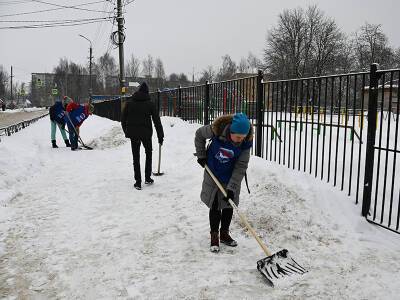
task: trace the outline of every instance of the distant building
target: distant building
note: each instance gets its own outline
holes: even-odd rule
[[[395,113],[397,112],[398,102],[399,81],[398,80],[394,80],[390,86],[390,83],[386,83],[383,85],[379,85],[378,88],[378,111],[381,110],[382,106],[382,94],[383,96],[383,108],[384,112],[389,110],[390,102],[390,97],[391,99],[391,111]],[[368,86],[364,87],[364,109],[367,110],[368,108],[368,104],[370,88],[371,87]]]

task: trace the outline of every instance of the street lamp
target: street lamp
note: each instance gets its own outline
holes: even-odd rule
[[[89,60],[90,58],[89,71],[90,82],[89,95],[89,101],[91,104],[92,100],[92,44],[91,40],[84,36],[80,34],[78,35],[88,41],[89,41],[90,45],[90,55]]]

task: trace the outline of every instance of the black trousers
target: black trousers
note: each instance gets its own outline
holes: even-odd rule
[[[133,139],[132,137],[131,142],[131,146],[133,159],[134,175],[135,181],[136,181],[141,183],[141,179],[140,156],[140,147],[141,143],[143,144],[145,151],[146,156],[145,167],[145,177],[146,179],[151,177],[152,163],[152,140],[151,138],[141,139]]]
[[[228,231],[232,219],[233,213],[233,208],[228,208],[222,209],[222,211],[218,209],[218,193],[216,193],[216,195],[212,205],[212,207],[209,212],[209,216],[210,226],[211,232],[218,232],[220,223],[221,223],[221,230],[223,230]]]

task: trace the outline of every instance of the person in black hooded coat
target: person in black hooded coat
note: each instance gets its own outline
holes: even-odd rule
[[[164,137],[163,129],[159,115],[155,105],[150,99],[149,90],[147,85],[144,81],[140,86],[138,91],[133,94],[127,101],[121,117],[121,125],[126,137],[131,139],[131,145],[133,158],[134,174],[135,182],[134,187],[140,190],[142,181],[141,177],[140,162],[140,145],[143,143],[146,155],[145,172],[145,183],[150,184],[154,182],[151,177],[152,159],[152,136],[153,132],[152,121],[153,121],[157,134],[159,144],[162,145]]]

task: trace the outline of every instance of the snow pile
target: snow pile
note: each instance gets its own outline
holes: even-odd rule
[[[255,157],[251,158],[248,174],[251,194],[247,193],[244,183],[239,207],[272,252],[286,248],[297,261],[309,270],[307,275],[278,282],[275,288],[270,288],[256,268],[256,262],[266,255],[240,222],[239,217],[234,216],[230,232],[240,245],[234,249],[221,245],[221,253],[209,253],[208,210],[199,199],[203,171],[196,162],[193,143],[194,133],[199,125],[187,123],[177,118],[162,117],[165,134],[161,165],[162,177],[154,177],[156,183],[139,191],[133,190],[133,175],[130,143],[125,139],[119,123],[92,115],[82,126],[81,135],[86,144],[96,146],[95,150],[73,152],[64,147],[58,131],[59,149],[51,149],[49,121],[45,118],[11,137],[5,137],[0,146],[0,252],[0,296],[16,298],[22,295],[28,298],[99,299],[271,299],[395,299],[400,292],[400,242],[397,235],[367,223],[360,215],[360,205],[356,206],[343,192],[311,176]],[[153,167],[155,171],[158,161],[157,138],[153,136]],[[144,151],[142,151],[142,171],[144,168]]]

